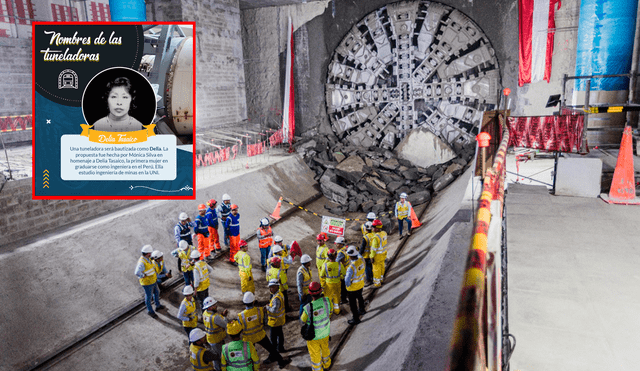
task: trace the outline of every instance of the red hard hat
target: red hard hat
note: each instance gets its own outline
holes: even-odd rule
[[[214,199],[211,199],[206,203],[210,206],[215,206],[217,203],[218,202]]]
[[[248,245],[246,241],[241,239],[238,244],[239,249],[240,248],[248,246]]]
[[[206,205],[202,204],[201,203],[198,207],[198,210],[206,210]]]
[[[278,257],[272,257],[271,260],[271,264],[279,264],[281,263],[281,259]]]
[[[232,204],[230,208],[231,210],[238,209],[238,205],[234,204]]]
[[[375,219],[372,223],[372,224],[374,227],[381,226],[383,225],[381,221],[379,219]]]
[[[336,250],[332,248],[328,250],[328,255],[334,255],[336,254]]]
[[[321,234],[318,234],[316,238],[317,238],[318,241],[324,241],[325,239],[324,233],[319,233]]]
[[[322,292],[322,288],[320,284],[320,283],[314,281],[309,284],[309,292],[312,294],[317,294]]]

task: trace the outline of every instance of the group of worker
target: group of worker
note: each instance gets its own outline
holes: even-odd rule
[[[283,369],[290,361],[279,354],[285,352],[283,327],[285,323],[285,313],[292,310],[289,304],[287,271],[296,255],[301,255],[301,264],[296,275],[297,290],[300,301],[299,313],[301,322],[315,324],[315,337],[307,342],[313,370],[327,369],[331,363],[328,346],[330,315],[340,313],[340,304],[348,302],[353,316],[347,323],[354,325],[360,323],[360,317],[365,314],[365,304],[362,293],[365,285],[381,286],[384,280],[387,238],[381,221],[372,213],[367,214],[367,222],[362,225],[363,238],[359,248],[347,246],[344,238],[339,236],[334,240],[335,249],[327,246],[329,239],[326,233],[317,234],[316,265],[320,282],[314,282],[311,267],[312,257],[303,253],[295,241],[289,246],[284,244],[281,236],[274,236],[268,218],[261,219],[257,234],[261,256],[261,268],[265,273],[271,297],[268,306],[255,307],[255,284],[247,242],[240,239],[238,206],[230,203],[230,197],[225,193],[221,206],[216,208],[216,201],[212,199],[206,205],[199,205],[199,214],[193,223],[186,213],[181,213],[175,229],[177,248],[171,254],[176,257],[185,281],[184,296],[177,314],[190,341],[190,357],[194,370],[257,370],[260,363],[254,345],[259,344],[270,354],[264,364],[275,362]],[[209,293],[211,267],[207,263],[213,253],[221,250],[217,228],[219,217],[224,227],[224,238],[230,249],[229,261],[238,267],[245,309],[232,320],[227,319],[228,309],[218,313],[217,302]],[[160,304],[158,285],[172,275],[165,270],[162,252],[153,250],[152,246],[144,245],[135,271],[145,292],[145,303],[150,316],[157,317],[152,305],[153,300],[157,311],[165,308]],[[395,211],[400,226],[403,219],[408,219],[408,235],[411,228],[410,214],[412,206],[406,200],[406,194],[402,194]],[[202,311],[203,332],[197,326],[198,321],[197,308],[198,304]],[[267,337],[263,324],[265,319],[270,328],[271,340]],[[195,232],[198,244],[196,250],[191,235],[191,227]],[[231,336],[231,343],[223,344],[227,333]]]

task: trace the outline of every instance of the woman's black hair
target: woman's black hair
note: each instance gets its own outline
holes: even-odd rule
[[[110,94],[112,89],[116,87],[124,87],[127,92],[131,97],[131,102],[129,112],[129,114],[132,110],[137,108],[135,104],[136,96],[136,91],[133,87],[130,81],[127,77],[118,77],[113,80],[107,83],[105,91],[103,97],[104,102],[108,104],[108,98]]]

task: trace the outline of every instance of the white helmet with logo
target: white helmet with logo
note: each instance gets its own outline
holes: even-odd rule
[[[312,261],[312,258],[307,254],[303,254],[305,255],[302,255],[301,259],[301,263],[304,264]]]
[[[187,220],[189,217],[187,213],[183,212],[182,211],[179,215],[179,220],[182,221]]]

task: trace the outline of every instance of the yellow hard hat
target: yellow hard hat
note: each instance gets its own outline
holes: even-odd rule
[[[233,320],[227,324],[227,333],[230,335],[236,335],[240,333],[243,329],[243,327],[238,320]]]

